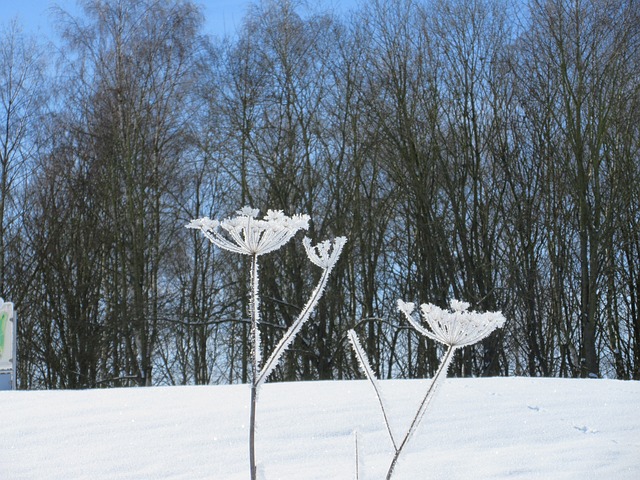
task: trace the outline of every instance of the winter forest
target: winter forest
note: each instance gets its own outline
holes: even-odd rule
[[[55,44],[24,33],[16,21],[0,25],[0,295],[17,306],[19,389],[246,383],[250,375],[249,259],[220,249],[186,225],[195,218],[224,219],[245,206],[311,217],[306,235],[315,241],[344,236],[348,238],[317,308],[269,378],[273,381],[362,378],[346,332],[354,329],[378,379],[433,377],[442,349],[416,332],[397,310],[397,299],[446,307],[451,297],[467,301],[475,311],[502,311],[507,323],[481,343],[461,349],[448,370],[451,376],[538,376],[640,379],[640,83],[640,2],[629,0],[372,0],[340,15],[325,7],[294,0],[255,0],[235,33],[225,38],[208,35],[198,2],[175,0],[82,0],[78,15],[54,8]],[[273,350],[310,295],[321,273],[309,267],[300,235],[283,248],[261,259],[261,341],[266,351]]]

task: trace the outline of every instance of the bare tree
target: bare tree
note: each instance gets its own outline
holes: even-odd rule
[[[637,41],[637,7],[631,2],[587,2],[577,1],[562,1],[533,2],[532,29],[537,34],[535,48],[542,61],[540,67],[548,68],[558,94],[550,108],[553,125],[561,134],[564,145],[555,161],[560,163],[562,169],[554,183],[564,193],[563,201],[569,201],[574,214],[575,236],[578,245],[574,253],[580,288],[575,320],[579,326],[578,365],[572,365],[583,376],[597,376],[601,373],[597,342],[603,326],[601,289],[607,248],[616,225],[612,191],[617,182],[619,160],[607,154],[610,148],[610,132],[615,122],[621,92],[628,88],[625,84],[630,78],[626,72],[629,56]]]
[[[27,345],[35,327],[30,320],[28,299],[33,269],[30,246],[20,231],[24,227],[23,214],[27,208],[26,193],[38,148],[39,137],[43,133],[41,120],[46,108],[45,91],[46,86],[44,49],[32,38],[23,33],[19,24],[15,20],[0,26],[0,295],[13,301],[26,315],[19,325],[19,351],[21,356],[18,368],[21,387],[29,385],[29,370],[35,365],[36,360]]]

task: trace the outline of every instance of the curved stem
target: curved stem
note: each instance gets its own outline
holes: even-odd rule
[[[395,451],[397,452],[398,448],[390,424],[382,396],[377,381],[376,377],[372,369],[367,355],[360,343],[355,330],[352,329],[348,331],[348,335],[354,350],[358,358],[359,363],[365,375],[373,387],[375,393],[383,415],[385,425],[389,436]]]
[[[411,437],[419,425],[423,418],[427,408],[434,396],[439,384],[446,376],[456,347],[449,346],[443,357],[440,365],[432,380],[431,384],[416,413],[408,430],[399,447],[396,451],[387,473],[386,480],[390,480],[400,455]]]
[[[323,273],[310,298],[298,317],[287,331],[267,360],[261,370],[256,381],[256,385],[259,386],[264,383],[275,367],[278,363],[282,354],[292,342],[299,331],[314,310],[324,291],[331,269],[328,268],[323,270]]]

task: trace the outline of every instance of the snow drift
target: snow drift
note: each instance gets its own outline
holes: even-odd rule
[[[4,416],[0,424],[0,480],[89,479],[185,479],[245,480],[249,477],[247,444],[249,399],[246,385],[196,387],[168,387],[75,391],[26,391],[0,392]],[[447,379],[395,471],[395,479],[636,479],[640,478],[640,382],[519,378]],[[383,478],[393,453],[375,395],[367,381],[357,381],[311,382],[266,384],[261,391],[257,440],[259,472],[266,479],[322,480],[355,478],[354,430],[358,431],[360,480]],[[430,380],[396,380],[379,382],[389,405],[391,427],[404,432]]]

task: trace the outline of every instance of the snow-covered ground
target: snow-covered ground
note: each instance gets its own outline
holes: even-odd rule
[[[0,392],[2,415],[0,422],[0,480],[92,479],[186,479],[248,479],[247,433],[249,389],[245,385],[66,391]],[[617,479],[640,480],[640,381],[494,378],[490,379],[446,379],[418,431],[403,454],[395,473],[395,479]],[[355,429],[358,433],[360,480],[383,479],[393,453],[372,388],[367,381],[338,381],[264,385],[260,393],[258,408],[257,453],[263,478],[301,480],[354,479]],[[429,381],[380,381],[396,436],[403,434]]]

